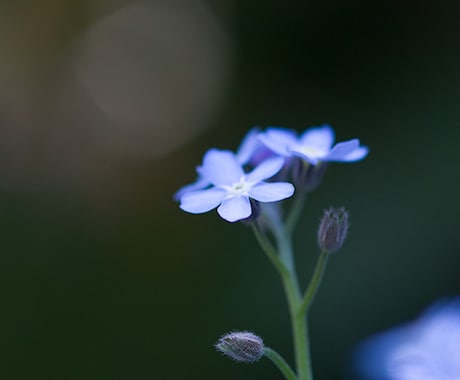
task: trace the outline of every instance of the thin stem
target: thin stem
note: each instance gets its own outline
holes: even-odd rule
[[[267,237],[261,230],[256,223],[252,223],[252,228],[257,240],[268,257],[272,263],[280,273],[286,273],[286,268],[285,266],[278,256],[276,249],[274,248],[272,244]]]
[[[306,198],[306,193],[299,189],[299,193],[295,195],[290,211],[286,219],[285,226],[285,230],[288,234],[292,234],[294,228],[303,210]]]
[[[290,235],[284,231],[279,231],[275,234],[277,241],[281,260],[288,260],[289,265],[287,273],[281,273],[282,280],[288,303],[291,321],[294,344],[294,349],[297,373],[299,380],[312,380],[310,353],[308,336],[307,331],[307,323],[305,314],[301,312],[302,297],[300,291],[298,282],[295,270],[292,247],[292,241]]]
[[[299,380],[313,380],[310,349],[308,331],[307,320],[305,314],[299,311],[293,315],[291,315],[292,325],[294,336],[294,345],[296,360],[296,366]]]
[[[294,372],[286,361],[277,352],[272,349],[268,347],[264,347],[264,355],[274,363],[278,368],[287,380],[297,380],[296,374]]]
[[[306,292],[302,295],[296,273],[292,240],[293,230],[302,212],[306,194],[299,192],[294,200],[293,204],[284,224],[279,217],[279,213],[273,212],[268,216],[269,227],[276,242],[276,248],[257,223],[252,224],[253,230],[258,241],[269,258],[279,272],[281,277],[288,304],[292,328],[297,378],[291,369],[290,376],[295,376],[290,378],[285,375],[287,379],[304,380],[313,380],[307,318],[308,309],[317,291],[324,273],[327,261],[327,255],[321,254]]]
[[[289,271],[291,276],[292,277],[297,288],[298,288],[298,283],[295,268],[295,261],[293,252],[291,235],[286,232],[285,229],[281,227],[281,228],[274,229],[273,233],[276,240],[279,255],[280,259],[284,264]]]
[[[309,308],[312,303],[320,285],[323,278],[326,267],[328,262],[329,254],[324,252],[322,252],[319,256],[318,260],[316,264],[315,269],[309,284],[305,292],[301,306],[300,311],[304,314],[308,313]]]

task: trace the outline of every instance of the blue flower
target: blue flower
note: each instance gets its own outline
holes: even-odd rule
[[[258,137],[260,131],[259,128],[255,127],[248,132],[243,139],[235,155],[237,160],[241,165],[245,165],[249,163],[258,163],[273,154],[269,150],[267,153],[267,149]],[[202,166],[198,166],[196,169],[198,176],[194,183],[184,186],[177,191],[174,195],[174,200],[179,201],[185,193],[198,190],[202,190],[208,188],[211,184],[208,180],[201,175]]]
[[[454,380],[460,379],[460,298],[449,302],[441,302],[433,306],[414,322],[376,336],[365,342],[359,347],[357,352],[359,373],[366,379],[373,380]]]
[[[302,158],[314,166],[319,162],[351,162],[363,159],[368,154],[368,148],[360,145],[359,139],[353,139],[333,145],[335,137],[332,127],[325,125],[322,126],[313,128],[307,130],[299,137],[295,131],[282,128],[272,127],[259,135],[260,140],[270,149],[277,154],[281,156],[288,157],[297,156]]]
[[[243,165],[247,164],[253,167],[258,165],[264,160],[271,157],[278,156],[273,151],[265,146],[262,142],[259,137],[260,133],[260,129],[258,127],[254,127],[246,134],[239,147],[236,153],[236,156],[239,162]]]
[[[263,181],[277,174],[284,164],[284,159],[279,157],[266,159],[249,173],[245,173],[235,154],[230,151],[211,149],[205,155],[202,165],[199,170],[200,175],[212,186],[202,190],[189,191],[183,194],[180,200],[180,208],[185,211],[196,214],[207,212],[217,207],[218,214],[227,221],[232,222],[248,218],[252,212],[250,198],[260,202],[275,202],[289,197],[295,192],[292,184],[284,182],[268,183]]]

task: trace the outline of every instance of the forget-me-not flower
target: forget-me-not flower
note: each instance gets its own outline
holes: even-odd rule
[[[318,162],[354,162],[362,159],[368,154],[368,148],[360,145],[359,139],[353,139],[333,145],[335,138],[333,129],[327,125],[322,126],[308,129],[303,133],[299,137],[295,131],[282,128],[272,127],[259,135],[260,140],[270,149],[278,155],[286,157],[298,156],[315,166]]]
[[[264,181],[276,175],[284,164],[284,159],[279,157],[270,158],[263,161],[249,173],[245,173],[235,154],[230,151],[224,150],[211,149],[205,155],[202,166],[199,171],[202,178],[211,184],[210,188],[188,192],[182,195],[180,202],[180,209],[195,214],[207,212],[217,207],[218,214],[227,221],[232,222],[248,218],[252,212],[250,198],[260,202],[275,202],[289,197],[295,192],[292,184],[285,182],[268,183]]]
[[[358,370],[365,379],[372,380],[460,380],[460,298],[452,301],[439,303],[430,308],[418,319],[412,323],[381,334],[363,343],[359,348],[357,353],[358,361]]]
[[[267,149],[258,138],[260,131],[258,127],[254,127],[246,134],[236,152],[235,156],[239,164],[243,166],[253,161],[260,161],[270,155],[266,153]],[[182,187],[174,195],[174,200],[179,201],[185,193],[198,190],[202,190],[208,188],[211,184],[206,178],[201,175],[202,166],[198,166],[196,169],[198,176],[195,182]]]

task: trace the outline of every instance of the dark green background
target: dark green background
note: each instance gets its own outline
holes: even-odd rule
[[[460,293],[460,258],[459,217],[460,205],[459,140],[460,60],[458,10],[448,2],[415,3],[408,1],[207,1],[231,41],[232,59],[220,110],[201,132],[179,148],[160,156],[105,156],[85,167],[96,172],[88,185],[84,171],[67,177],[65,168],[57,174],[46,165],[36,165],[47,152],[45,126],[61,123],[46,113],[56,107],[52,95],[60,80],[59,63],[76,34],[107,11],[126,5],[124,1],[98,2],[97,14],[89,12],[91,1],[1,2],[2,17],[11,21],[0,29],[25,77],[33,76],[34,93],[18,79],[14,82],[3,81],[0,116],[2,130],[36,122],[33,143],[27,146],[27,160],[19,163],[3,143],[0,186],[0,378],[5,379],[130,379],[280,379],[280,375],[266,359],[252,366],[232,363],[215,352],[211,346],[221,334],[234,329],[250,329],[292,361],[290,326],[279,280],[245,225],[225,223],[214,212],[197,216],[186,214],[172,201],[172,194],[181,186],[194,180],[194,169],[209,147],[235,149],[248,129],[254,125],[280,125],[299,130],[326,122],[336,129],[338,141],[356,137],[370,147],[370,156],[360,163],[331,165],[321,187],[311,195],[297,232],[299,274],[305,284],[316,254],[315,233],[323,208],[343,205],[351,211],[351,231],[343,250],[332,259],[311,315],[311,335],[314,371],[318,380],[345,378],[353,346],[370,335],[415,317],[424,307],[440,297]],[[24,121],[5,116],[14,102],[23,106],[18,114],[30,116]],[[46,28],[49,13],[62,22],[57,27]],[[34,42],[34,28],[49,30]],[[34,99],[48,99],[46,111]],[[71,138],[63,149],[72,149]]]

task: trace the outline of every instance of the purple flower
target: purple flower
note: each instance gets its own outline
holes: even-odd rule
[[[236,156],[230,151],[211,149],[205,155],[202,166],[199,171],[202,178],[210,183],[211,187],[206,189],[187,192],[180,198],[180,208],[185,211],[196,214],[207,212],[217,207],[218,214],[227,221],[232,222],[248,218],[252,213],[250,198],[260,202],[275,202],[289,197],[295,192],[292,184],[284,182],[269,183],[263,182],[279,172],[284,162],[283,158],[271,158],[264,161],[249,173],[245,173]]]
[[[460,379],[460,298],[449,302],[443,302],[436,304],[425,312],[420,318],[409,324],[379,335],[365,342],[359,347],[357,353],[358,361],[358,369],[365,379],[374,380],[455,380]]]
[[[239,146],[235,154],[238,161],[241,165],[244,165],[251,162],[256,152],[262,148],[264,148],[264,146],[260,141],[258,137],[261,130],[257,127],[254,127],[246,134]]]
[[[333,145],[335,137],[332,127],[325,125],[322,126],[313,128],[307,130],[299,137],[295,131],[275,127],[269,128],[263,133],[259,135],[260,140],[270,149],[279,155],[286,157],[297,156],[302,158],[315,166],[318,162],[351,162],[363,159],[368,154],[368,148],[360,145],[359,139],[353,139]]]
[[[245,165],[249,163],[259,163],[268,156],[273,155],[258,138],[260,132],[259,128],[255,127],[248,132],[243,139],[235,155],[236,158],[240,165]],[[174,195],[174,200],[179,201],[185,193],[198,190],[202,190],[208,188],[211,184],[208,180],[201,175],[201,165],[196,168],[198,176],[195,182],[179,189]]]
[[[203,179],[200,175],[198,177],[194,183],[186,185],[182,187],[174,194],[173,199],[176,201],[180,201],[180,200],[185,193],[204,189],[210,186],[210,185],[209,181],[204,178]],[[200,167],[199,168],[198,166],[197,171],[199,171]]]
[[[256,166],[264,160],[268,158],[276,156],[273,151],[266,147],[262,142],[259,137],[260,133],[260,129],[258,127],[254,127],[246,134],[239,147],[236,153],[236,156],[239,162],[243,165],[249,164],[251,166]]]

